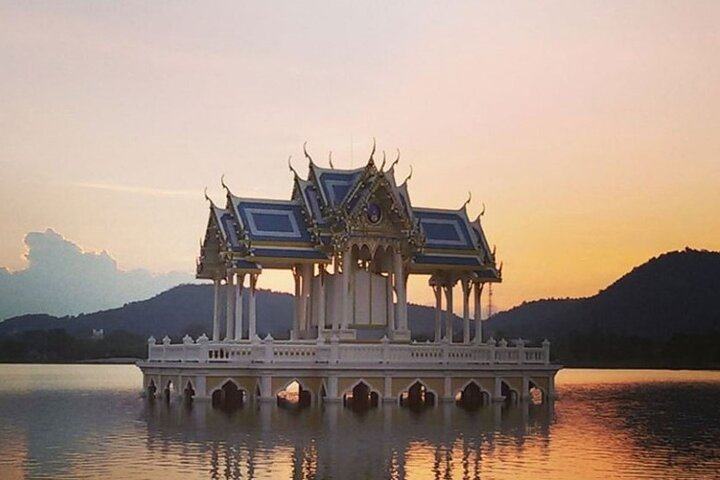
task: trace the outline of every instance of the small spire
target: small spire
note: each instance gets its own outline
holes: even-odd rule
[[[413,168],[411,164],[410,167],[410,172],[406,179],[401,183],[404,184],[408,182],[412,177],[413,173]]]
[[[400,151],[398,147],[397,152],[397,156],[396,158],[390,166],[389,169],[393,169],[393,167],[399,163],[400,159]]]
[[[461,210],[465,209],[470,202],[471,202],[472,198],[472,193],[473,192],[469,191],[468,199],[465,201],[460,210]]]
[[[215,206],[213,201],[209,196],[207,192],[209,188],[205,187],[204,192],[205,199],[214,207]]]
[[[376,140],[374,136],[373,138],[373,144],[369,159],[369,162],[372,162],[376,149]]]
[[[383,149],[382,155],[383,153],[383,160],[381,165],[379,171],[382,171],[386,163],[386,154],[384,150]]]
[[[314,163],[310,155],[308,154],[306,146],[307,146],[307,141],[305,141],[303,145],[303,149],[304,155],[309,161],[311,164],[315,164]]]
[[[293,172],[293,173],[295,177],[299,177],[298,173],[297,172],[293,167],[291,163],[292,156],[291,154],[288,158],[288,166],[290,171]]]
[[[231,192],[229,188],[226,184],[224,178],[225,178],[225,174],[222,174],[221,177],[221,184],[228,194],[231,194]]]
[[[486,207],[483,201],[482,206],[482,210],[480,214],[478,216],[478,222],[480,218],[481,217],[485,214],[486,208]]]
[[[330,151],[329,154],[329,164],[332,170],[333,168],[334,170],[334,166],[332,160],[332,151]]]

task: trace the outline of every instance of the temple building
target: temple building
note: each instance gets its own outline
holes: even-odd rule
[[[222,180],[227,195],[221,207],[208,198],[209,215],[197,267],[197,277],[214,283],[214,303],[212,337],[186,338],[174,345],[167,336],[160,344],[149,338],[148,360],[138,363],[144,374],[144,387],[151,395],[172,390],[177,395],[223,402],[235,397],[240,403],[254,400],[275,401],[291,382],[299,387],[299,395],[310,403],[344,401],[437,403],[472,397],[485,402],[528,399],[532,389],[546,398],[554,396],[554,376],[559,367],[549,362],[549,343],[528,347],[525,341],[483,340],[481,299],[485,285],[503,280],[481,223],[482,214],[471,220],[466,210],[470,199],[457,210],[414,206],[407,187],[412,174],[399,184],[394,173],[400,156],[386,168],[385,154],[377,166],[374,145],[368,161],[362,168],[342,169],[318,166],[304,149],[309,168],[305,179],[292,168],[292,192],[289,200],[249,198],[235,195]],[[294,306],[292,327],[287,338],[258,337],[256,296],[264,270],[290,270],[294,279]],[[425,275],[436,302],[432,340],[415,342],[408,317],[407,283],[410,275]],[[454,331],[455,306],[462,306],[462,329]]]

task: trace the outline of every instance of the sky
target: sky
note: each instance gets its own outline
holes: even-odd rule
[[[221,174],[236,195],[287,199],[291,190],[288,154],[303,174],[302,143],[321,165],[332,149],[335,167],[357,167],[366,161],[374,136],[380,150],[402,150],[399,177],[414,169],[410,190],[414,205],[458,209],[472,190],[471,217],[487,206],[482,223],[504,266],[504,283],[494,289],[494,306],[500,310],[536,298],[592,295],[631,268],[664,251],[693,247],[720,251],[720,1],[637,1],[461,2],[212,2],[147,2],[5,1],[0,4],[0,266],[15,273],[29,268],[25,235],[51,228],[85,253],[107,251],[120,271],[192,274],[207,218],[203,188],[222,203]],[[421,277],[410,284],[410,301],[431,304],[434,296]],[[262,276],[259,287],[291,291],[290,273]]]

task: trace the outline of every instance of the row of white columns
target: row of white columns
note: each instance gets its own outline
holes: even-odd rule
[[[452,343],[453,339],[453,321],[454,317],[453,308],[453,291],[454,281],[446,284],[433,285],[433,289],[436,301],[435,308],[435,321],[434,338],[435,342],[439,342],[444,339]],[[471,343],[470,334],[470,296],[473,295],[474,309],[475,335],[473,341],[476,345],[482,343],[481,306],[481,297],[484,283],[478,282],[472,282],[466,279],[462,279],[461,282],[463,301],[463,343],[467,344]],[[446,307],[443,312],[442,304],[443,290],[445,294]],[[442,334],[442,319],[445,318],[445,334],[443,338]]]
[[[243,339],[243,298],[245,294],[244,286],[246,273],[232,273],[225,280],[225,294],[226,298],[225,319],[225,333],[224,340],[229,341],[233,340],[238,341]],[[248,273],[249,281],[248,316],[248,339],[254,339],[257,333],[256,302],[256,287],[259,273]],[[213,333],[212,337],[213,341],[221,341],[222,305],[222,278],[214,279],[214,300]],[[237,275],[237,283],[235,278]]]

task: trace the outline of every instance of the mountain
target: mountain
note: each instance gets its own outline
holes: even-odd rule
[[[486,323],[485,331],[492,335],[510,337],[520,336],[533,339],[547,338],[553,340],[573,335],[595,333],[608,335],[663,339],[667,339],[677,334],[697,335],[713,331],[720,331],[720,253],[687,249],[682,251],[664,253],[637,267],[594,296],[580,299],[552,299],[529,302],[496,315]]]
[[[204,333],[210,335],[212,331],[213,285],[180,285],[147,300],[129,303],[119,308],[76,316],[58,317],[42,314],[15,317],[0,323],[0,336],[38,330],[64,329],[68,333],[79,336],[89,336],[93,329],[103,329],[105,333],[124,331],[147,337],[152,335],[159,339],[168,334],[175,341],[187,333],[194,337]],[[288,338],[292,323],[293,295],[265,290],[259,290],[257,298],[258,334],[264,337],[268,332],[275,338]],[[408,314],[414,335],[419,338],[429,338],[434,332],[434,308],[410,304]],[[454,332],[461,332],[461,319],[455,317]]]
[[[594,366],[696,368],[718,368],[720,364],[720,265],[720,253],[687,249],[661,255],[636,268],[594,296],[580,299],[553,299],[533,301],[495,315],[484,323],[484,337],[509,338],[521,337],[536,342],[548,337],[552,344],[551,353],[555,361],[571,366]],[[144,339],[151,335],[159,339],[167,334],[176,342],[186,333],[194,337],[212,332],[213,289],[212,285],[180,285],[147,300],[127,304],[123,307],[90,314],[59,318],[48,315],[27,315],[0,322],[0,361],[61,361],[114,356],[144,356]],[[293,297],[288,294],[262,290],[258,294],[258,334],[264,336],[270,332],[274,338],[288,338],[292,320]],[[434,308],[409,305],[410,327],[416,339],[430,338],[434,329]],[[107,341],[105,345],[88,340],[93,329],[104,329]],[[461,320],[455,317],[456,340],[461,333]]]

